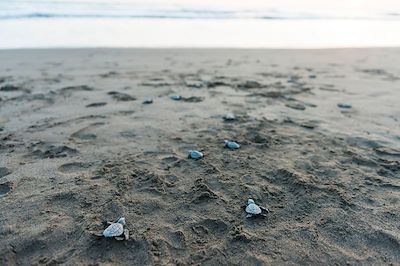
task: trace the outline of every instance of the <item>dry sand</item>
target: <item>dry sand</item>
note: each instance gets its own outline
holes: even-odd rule
[[[117,50],[17,50],[0,52],[0,264],[133,265],[206,265],[333,264],[400,265],[400,49],[309,50]],[[102,221],[115,219],[125,216],[132,237],[127,241],[99,238],[93,234],[103,229]],[[266,219],[246,219],[242,207],[249,197],[271,210]],[[243,146],[232,152],[222,147],[225,139],[235,140]],[[202,160],[187,159],[188,149],[199,149],[206,155]],[[223,122],[222,115],[233,112],[238,118],[236,122]],[[182,95],[187,100],[173,101],[170,95]],[[141,104],[146,97],[154,98],[153,104]],[[350,104],[352,108],[339,108],[338,103]]]

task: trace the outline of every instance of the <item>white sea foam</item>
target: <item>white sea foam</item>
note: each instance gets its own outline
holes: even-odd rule
[[[354,0],[350,1],[294,0],[267,1],[255,0],[237,0],[233,1],[221,0],[137,0],[37,0],[0,0],[0,19],[37,18],[55,18],[59,17],[66,18],[173,18],[208,19],[325,19],[400,19],[400,3],[396,0]]]

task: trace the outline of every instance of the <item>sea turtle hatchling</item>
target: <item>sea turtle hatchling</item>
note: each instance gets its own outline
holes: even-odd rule
[[[182,100],[182,96],[178,95],[172,95],[170,98],[173,100],[178,101]]]
[[[195,159],[199,159],[203,157],[204,156],[202,152],[195,150],[189,150],[188,158]]]
[[[235,115],[231,113],[227,113],[229,114],[225,114],[223,117],[223,120],[226,121],[233,121],[237,119]]]
[[[147,98],[141,103],[144,104],[152,104],[153,103],[153,99],[151,98]]]
[[[225,146],[226,147],[230,149],[238,149],[240,148],[240,144],[236,143],[238,142],[225,140],[224,142]]]
[[[256,204],[255,203],[253,199],[248,199],[247,204],[245,209],[246,213],[247,213],[246,218],[257,217],[266,217],[266,214],[264,214],[269,212],[269,210],[268,209],[260,206]]]
[[[98,236],[110,237],[114,237],[117,240],[125,240],[129,239],[129,232],[128,230],[123,228],[124,225],[126,224],[125,219],[126,218],[122,217],[115,222],[108,222],[106,223],[110,225]]]

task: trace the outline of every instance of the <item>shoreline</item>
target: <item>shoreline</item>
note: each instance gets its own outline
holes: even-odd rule
[[[257,47],[253,48],[237,47],[47,47],[39,48],[41,47],[33,48],[12,48],[0,49],[0,52],[5,51],[37,51],[50,50],[48,51],[57,50],[70,50],[74,51],[79,50],[134,50],[157,50],[161,51],[178,50],[210,51],[232,50],[253,51],[318,51],[332,50],[330,51],[342,50],[399,50],[400,46],[388,46],[386,47],[373,46],[369,47],[342,47],[320,48],[269,48]]]

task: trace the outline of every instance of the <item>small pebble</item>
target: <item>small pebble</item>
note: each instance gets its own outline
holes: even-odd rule
[[[336,105],[340,108],[348,109],[352,108],[352,105],[350,104],[343,103],[339,103]]]

